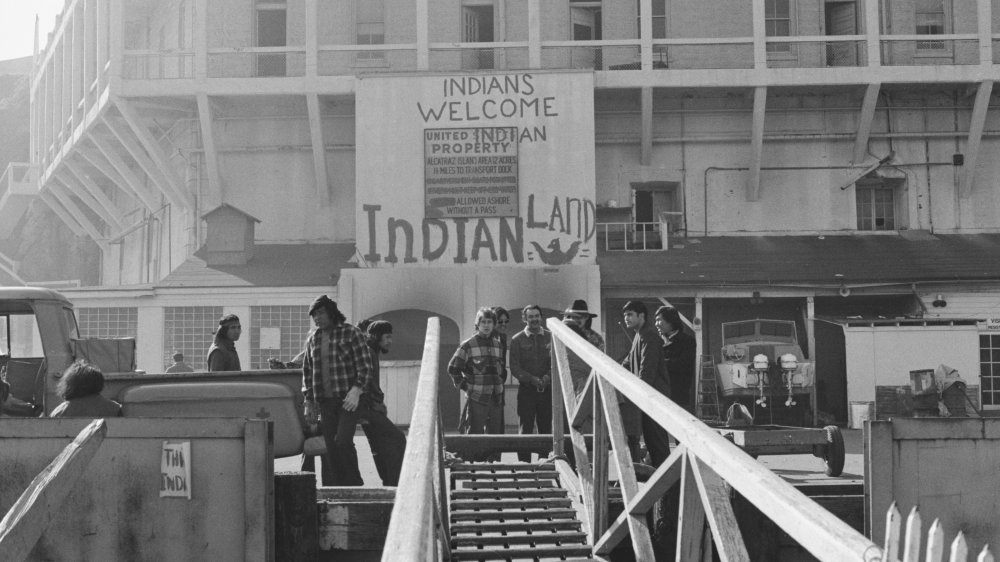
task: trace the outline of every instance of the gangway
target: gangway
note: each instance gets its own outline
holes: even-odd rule
[[[553,379],[552,457],[539,466],[457,463],[445,458],[444,440],[438,406],[440,329],[438,318],[430,318],[405,458],[383,553],[382,561],[497,560],[606,560],[620,543],[630,544],[637,560],[655,560],[647,515],[670,488],[679,487],[676,560],[710,560],[714,550],[722,560],[745,561],[750,559],[730,502],[731,489],[740,494],[818,560],[831,562],[884,560],[882,549],[759,463],[688,412],[654,390],[554,318],[546,323],[552,333],[556,375]],[[618,402],[619,395],[629,400],[680,442],[667,459],[641,484],[638,480],[622,426]],[[576,396],[569,368],[570,352],[593,368],[582,393]],[[610,462],[616,464],[618,491],[625,509],[612,521],[609,516]],[[589,418],[593,428],[592,442],[580,431]],[[549,526],[541,533],[528,532],[536,523]],[[591,451],[610,451],[610,455],[591,455]],[[571,451],[564,448],[567,429]],[[574,462],[571,466],[565,455],[570,452]]]

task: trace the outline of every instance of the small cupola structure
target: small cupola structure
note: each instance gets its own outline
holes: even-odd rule
[[[225,203],[202,215],[202,219],[206,221],[207,225],[206,250],[207,250],[206,261],[209,266],[240,265],[245,265],[253,258],[254,252],[255,224],[262,221],[239,209]]]

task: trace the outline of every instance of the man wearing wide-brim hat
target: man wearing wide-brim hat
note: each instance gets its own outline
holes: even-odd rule
[[[597,332],[591,329],[592,322],[598,315],[589,311],[586,301],[582,299],[576,299],[563,313],[564,320],[572,320],[580,327],[588,341],[603,352],[605,348],[604,338]]]

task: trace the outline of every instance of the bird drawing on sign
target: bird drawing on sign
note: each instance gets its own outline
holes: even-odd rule
[[[561,265],[570,263],[577,253],[580,247],[581,241],[574,241],[564,253],[561,248],[561,244],[559,239],[555,238],[547,245],[548,251],[544,250],[537,242],[531,242],[535,249],[541,261],[547,265]]]

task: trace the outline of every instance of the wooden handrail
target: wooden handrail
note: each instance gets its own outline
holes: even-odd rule
[[[440,320],[436,317],[428,318],[423,354],[423,360],[416,392],[404,459],[383,553],[382,560],[388,562],[424,561],[438,559],[437,511],[439,502],[434,487],[440,484],[442,467],[440,461],[438,391],[440,335]],[[449,550],[446,543],[443,550]]]
[[[841,520],[824,509],[689,413],[632,374],[555,318],[550,318],[547,323],[553,337],[592,367],[603,388],[609,386],[630,400],[641,410],[664,428],[684,446],[685,454],[696,457],[696,464],[711,470],[742,495],[814,556],[821,560],[835,562],[850,560],[880,560],[882,553],[880,548]],[[595,393],[595,399],[603,398],[604,392]],[[627,505],[625,514],[634,513]],[[603,484],[595,479],[594,486]],[[574,392],[570,387],[563,392]]]
[[[0,522],[0,550],[5,560],[19,561],[27,558],[38,540],[59,512],[62,505],[100,447],[108,429],[103,419],[97,419],[86,426],[77,436],[50,464],[37,475]]]

